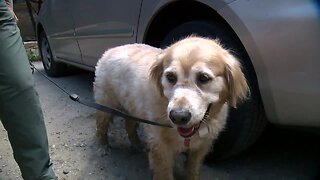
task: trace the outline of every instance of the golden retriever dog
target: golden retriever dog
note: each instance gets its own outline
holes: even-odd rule
[[[188,156],[185,163],[186,177],[193,180],[200,179],[199,171],[204,157],[210,150],[214,141],[225,126],[228,112],[228,105],[236,108],[237,102],[246,99],[249,89],[239,63],[236,58],[214,40],[200,37],[190,36],[175,43],[163,50],[142,44],[134,44],[115,47],[105,52],[97,64],[95,73],[94,94],[96,102],[114,108],[121,110],[133,116],[170,125],[174,128],[168,128],[144,124],[143,128],[147,137],[149,164],[152,171],[154,180],[173,180],[173,168],[175,164],[175,157],[178,153],[186,152]],[[107,135],[109,123],[112,119],[112,115],[97,111],[97,137],[103,143],[107,143]],[[130,142],[136,147],[139,147],[139,139],[136,133],[137,124],[126,120],[126,128]]]

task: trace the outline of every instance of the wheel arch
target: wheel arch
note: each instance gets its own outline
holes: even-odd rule
[[[188,22],[195,21],[203,21],[208,22],[223,28],[227,33],[231,40],[235,42],[234,47],[239,51],[233,52],[231,48],[231,53],[232,53],[239,58],[243,67],[243,70],[247,77],[251,92],[251,97],[257,101],[261,106],[259,119],[263,122],[266,122],[264,118],[266,117],[264,107],[261,96],[256,72],[252,62],[244,45],[244,44],[228,22],[217,12],[219,9],[216,10],[210,7],[205,4],[195,1],[177,1],[169,4],[165,4],[153,17],[148,25],[143,38],[143,43],[149,44],[156,47],[159,47],[163,38],[173,29],[178,26]],[[262,124],[257,125],[250,127],[249,132],[257,131],[256,135],[257,134],[262,133],[265,123],[260,123]],[[247,147],[245,146],[239,145],[239,141],[233,141],[238,145],[228,144],[222,146],[233,149],[236,145],[239,149],[238,153],[242,151]],[[249,143],[249,148],[257,139],[242,134],[241,139]],[[234,129],[236,124],[234,124],[232,128],[231,126],[228,128]],[[218,140],[221,141],[216,143],[224,144],[221,142],[224,140]],[[219,152],[218,154],[214,157],[219,157]],[[177,14],[177,8],[180,11]],[[191,7],[192,9],[192,13],[190,13]],[[235,151],[229,155],[231,155],[237,151]]]
[[[194,1],[175,1],[163,5],[155,14],[150,21],[144,34],[143,42],[151,45],[155,46],[159,45],[164,36],[174,27],[185,22],[195,20],[204,20],[215,19],[216,12],[210,7],[200,2]],[[177,8],[180,11],[177,14]],[[193,13],[187,13],[192,10]],[[165,26],[164,24],[165,21]]]
[[[218,5],[216,10],[209,6],[205,4],[198,1],[175,1],[163,5],[155,14],[152,18],[147,27],[143,35],[143,43],[145,43],[157,47],[159,47],[162,39],[169,33],[171,29],[183,23],[190,21],[194,21],[198,20],[211,22],[218,23],[224,26],[226,29],[238,43],[240,47],[242,52],[245,53],[246,58],[242,58],[247,62],[242,62],[250,74],[254,78],[250,80],[255,92],[259,94],[257,95],[261,98],[257,76],[252,61],[249,56],[247,51],[237,34],[230,25],[217,11],[220,8],[226,5],[222,3]],[[177,14],[177,8],[180,11]],[[189,12],[192,10],[192,13]]]

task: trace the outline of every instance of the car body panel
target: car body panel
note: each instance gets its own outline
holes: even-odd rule
[[[260,91],[263,101],[268,120],[274,123],[286,125],[315,126],[320,127],[320,73],[319,69],[320,65],[320,27],[319,8],[315,1],[286,0],[276,1],[276,7],[274,1],[254,1],[238,0],[233,2],[219,12],[226,20],[236,32],[243,43],[251,59],[255,69],[259,84]]]
[[[285,0],[277,2],[271,1],[261,1],[257,0],[251,1],[244,0],[214,1],[205,0],[201,2],[209,6],[224,18],[234,30],[244,45],[254,66],[258,80],[259,86],[267,116],[269,121],[274,123],[286,125],[309,126],[313,126],[320,127],[320,73],[318,69],[320,66],[320,51],[316,49],[320,47],[320,39],[319,8],[315,1]],[[138,42],[142,42],[144,34],[153,18],[162,7],[171,2],[164,0],[160,1],[154,0],[152,1],[144,1],[142,7],[138,38]]]
[[[77,64],[82,63],[81,54],[76,40],[74,37],[74,25],[72,17],[72,14],[70,10],[72,5],[72,0],[59,0],[55,1],[46,1],[42,6],[38,16],[38,22],[51,22],[49,23],[41,23],[46,33],[49,42],[51,47],[53,55],[56,59],[60,60],[64,60],[71,61]]]
[[[97,61],[105,50],[114,46],[136,42],[136,34],[139,14],[140,10],[141,0],[130,1],[122,0],[117,1],[107,0],[103,1],[99,0],[76,0],[73,6],[73,15],[75,26],[75,37],[78,41],[82,56],[85,65],[92,67],[95,67]]]

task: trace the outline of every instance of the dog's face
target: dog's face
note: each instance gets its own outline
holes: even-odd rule
[[[195,37],[190,37],[176,43],[165,49],[159,58],[151,68],[150,74],[151,80],[155,82],[161,94],[168,99],[167,113],[169,118],[178,128],[180,135],[186,137],[192,134],[194,130],[199,126],[200,121],[202,121],[211,103],[210,111],[218,111],[226,101],[231,107],[236,107],[237,101],[246,98],[248,90],[248,86],[245,79],[238,62],[229,52],[221,47],[218,43],[213,40]]]

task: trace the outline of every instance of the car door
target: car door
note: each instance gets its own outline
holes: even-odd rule
[[[111,0],[74,0],[73,8],[73,14],[75,25],[75,37],[78,41],[82,56],[83,62],[88,66],[94,68],[98,59],[102,56],[103,52],[109,48],[119,45],[130,43],[134,43],[136,40],[136,33],[141,2],[141,0],[119,0],[115,1]]]
[[[71,11],[72,7],[72,0],[55,0],[53,1],[47,1],[42,5],[40,13],[38,17],[43,26],[49,42],[54,58],[60,61],[65,61],[72,62],[78,64],[82,63],[80,50],[79,49],[78,44],[74,37],[74,25]]]

